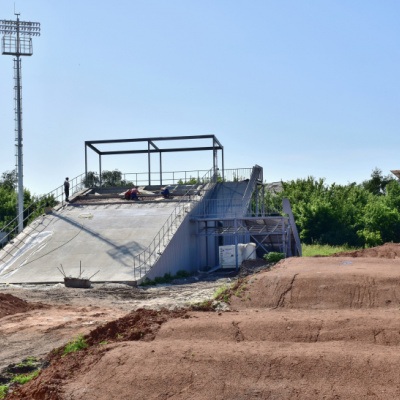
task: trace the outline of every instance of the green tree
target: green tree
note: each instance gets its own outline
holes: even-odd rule
[[[102,172],[101,176],[102,182],[102,186],[106,187],[121,186],[122,180],[122,173],[118,170],[117,169],[113,171],[108,171],[106,170]]]
[[[98,187],[100,181],[97,173],[92,171],[88,171],[87,174],[87,182],[86,180],[86,176],[83,177],[81,182],[83,185],[87,185],[88,188]]]
[[[11,171],[7,171],[3,172],[0,181],[0,187],[2,187],[11,190],[15,190],[18,182],[16,169],[15,169]]]
[[[384,176],[383,177],[382,171],[378,168],[376,167],[373,171],[370,179],[363,182],[362,186],[371,193],[375,195],[381,195],[385,194],[386,190],[386,186],[391,182],[396,180],[395,178],[390,175]]]
[[[282,183],[283,191],[278,196],[289,198],[301,239],[306,244],[316,243],[321,244],[358,246],[363,245],[370,246],[389,241],[400,241],[400,226],[399,222],[400,208],[400,187],[396,180],[383,176],[380,170],[376,169],[368,185],[364,182],[361,186],[354,183],[346,185],[326,185],[323,179],[316,180],[312,177]]]
[[[396,242],[400,242],[400,214],[398,209],[389,207],[386,203],[386,199],[382,197],[374,197],[365,207],[363,212],[364,232],[374,233],[379,232],[383,242],[388,242],[392,241]]]

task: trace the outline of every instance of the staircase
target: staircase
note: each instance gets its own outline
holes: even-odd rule
[[[152,268],[159,260],[181,225],[190,213],[203,199],[208,197],[210,193],[212,193],[215,187],[215,183],[212,183],[188,185],[186,193],[170,215],[167,220],[148,247],[140,253],[133,256],[133,275],[135,281],[141,281]],[[210,176],[210,170],[206,175]]]

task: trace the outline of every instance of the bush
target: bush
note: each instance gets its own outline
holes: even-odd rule
[[[150,278],[145,278],[140,285],[141,286],[147,286],[160,284],[169,283],[176,279],[184,279],[190,277],[191,274],[184,270],[180,270],[176,273],[177,274],[172,276],[170,273],[165,273],[163,277],[155,277],[154,280],[148,279]]]
[[[88,345],[83,337],[82,333],[72,340],[73,341],[68,342],[64,349],[63,355],[65,356],[67,354],[73,352],[75,352],[88,347]]]
[[[276,263],[285,258],[285,254],[283,253],[275,252],[271,252],[269,253],[264,255],[263,258],[269,263]]]
[[[0,399],[3,399],[6,395],[9,389],[7,385],[0,385]]]

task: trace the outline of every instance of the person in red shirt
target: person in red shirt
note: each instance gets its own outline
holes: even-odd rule
[[[134,200],[138,200],[138,196],[139,192],[137,188],[138,187],[133,187],[131,190],[131,199]]]
[[[126,200],[130,200],[131,198],[131,194],[133,189],[130,189],[126,192],[125,192],[124,196]]]

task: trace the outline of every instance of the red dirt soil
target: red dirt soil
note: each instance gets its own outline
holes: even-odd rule
[[[387,258],[343,254],[339,256],[318,258],[294,258],[283,260],[270,270],[248,277],[235,289],[230,298],[231,312],[158,311],[140,310],[96,329],[87,336],[89,348],[61,357],[62,349],[50,354],[51,365],[38,376],[6,399],[84,400],[135,399],[218,399],[222,400],[257,399],[400,399],[400,354],[397,350],[400,343],[400,261],[392,256],[394,246],[389,244],[375,249],[376,254],[383,254],[388,248]]]
[[[378,247],[348,252],[337,253],[331,256],[334,257],[340,257],[344,256],[349,257],[376,258],[395,259],[400,257],[400,243],[387,243]]]
[[[38,303],[29,303],[14,296],[10,294],[4,294],[0,293],[0,319],[7,316],[19,313],[23,313],[31,310],[45,308],[49,306]]]

